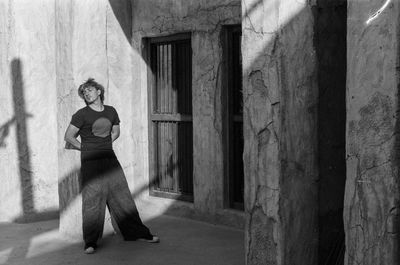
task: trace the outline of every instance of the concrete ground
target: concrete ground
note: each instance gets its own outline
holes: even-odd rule
[[[191,220],[162,215],[145,223],[150,227],[153,233],[159,235],[162,243],[154,244],[142,242],[124,242],[120,235],[107,235],[101,241],[97,252],[92,255],[83,254],[83,246],[81,242],[74,242],[63,239],[58,233],[58,220],[47,221],[27,224],[0,223],[0,264],[15,265],[95,265],[117,265],[121,264],[154,265],[240,265],[244,264],[244,231],[209,224]]]

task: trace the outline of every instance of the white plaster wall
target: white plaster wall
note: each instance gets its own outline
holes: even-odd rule
[[[92,1],[57,1],[56,9],[57,15],[57,54],[58,58],[57,69],[58,80],[57,85],[59,105],[58,111],[59,118],[59,155],[62,165],[59,170],[61,211],[60,226],[62,233],[74,238],[81,238],[81,199],[79,183],[79,171],[80,165],[79,152],[63,149],[63,136],[73,113],[86,105],[78,96],[77,91],[78,86],[91,76],[105,87],[105,104],[114,106],[118,112],[121,122],[121,136],[114,144],[114,148],[125,173],[132,190],[133,167],[132,156],[134,145],[130,132],[132,125],[132,100],[133,96],[132,75],[132,63],[133,51],[130,45],[129,38],[126,34],[126,28],[130,26],[131,20],[130,1]],[[107,216],[105,231],[111,230],[110,220]]]
[[[0,221],[30,221],[35,216],[53,214],[58,207],[57,188],[57,133],[55,75],[55,65],[54,14],[54,4],[50,1],[11,1],[1,0],[0,5],[0,81],[1,85],[0,94],[0,135],[2,142],[0,149],[0,170],[2,177],[2,185],[0,185]],[[23,89],[13,89],[12,75],[14,79],[14,86]],[[16,67],[13,72],[10,68],[13,62]],[[22,206],[23,202],[25,206],[25,214]],[[26,180],[21,182],[21,175]],[[19,68],[15,62],[19,62]],[[21,201],[24,196],[25,202]]]

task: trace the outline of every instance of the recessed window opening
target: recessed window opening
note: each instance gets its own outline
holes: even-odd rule
[[[193,137],[192,114],[192,55],[190,34],[178,34],[171,36],[148,39],[149,60],[151,69],[149,79],[149,120],[150,174],[150,195],[178,199],[188,201],[193,201]]]

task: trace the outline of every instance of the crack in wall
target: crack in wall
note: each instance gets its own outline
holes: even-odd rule
[[[277,249],[278,244],[275,240],[274,233],[277,222],[274,217],[269,216],[263,206],[267,203],[264,200],[265,189],[270,189],[278,193],[279,189],[273,189],[267,186],[263,186],[259,185],[256,190],[256,195],[252,207],[249,211],[248,231],[249,237],[248,237],[246,258],[248,263],[252,264],[278,264]],[[257,222],[257,226],[253,226],[253,222]],[[257,247],[254,246],[256,243]]]

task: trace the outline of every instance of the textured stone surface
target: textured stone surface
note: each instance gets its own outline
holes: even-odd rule
[[[384,264],[393,265],[399,263],[399,184],[398,177],[399,155],[398,123],[399,49],[399,1],[392,1],[370,24],[366,23],[370,15],[383,6],[385,1],[348,1],[348,19],[347,88],[347,174],[344,211],[344,217],[346,237],[346,264]]]
[[[58,168],[57,153],[57,127],[56,107],[54,39],[48,36],[54,36],[54,4],[49,1],[2,1],[0,3],[0,108],[0,171],[2,175],[2,185],[0,185],[0,221],[29,221],[51,216],[55,217],[58,206],[57,195],[57,172]]]
[[[243,56],[244,132],[245,200],[246,222],[245,232],[246,264],[317,264],[317,195],[316,122],[317,106],[316,61],[313,43],[313,15],[309,3],[305,1],[256,1],[246,0],[242,2],[243,24],[242,52]]]
[[[193,155],[194,167],[193,178],[194,176],[194,184],[195,207],[202,212],[211,213],[215,213],[217,208],[223,208],[223,176],[222,129],[221,102],[221,87],[218,83],[220,77],[218,76],[221,66],[221,56],[222,52],[220,49],[218,35],[212,35],[208,33],[199,33],[195,32],[192,37],[193,63],[197,66],[193,70],[193,139],[194,151]]]

